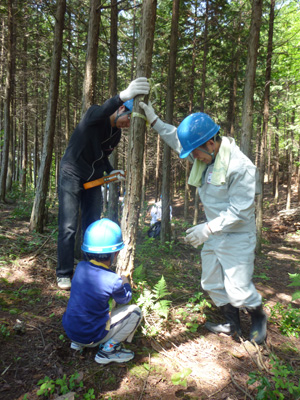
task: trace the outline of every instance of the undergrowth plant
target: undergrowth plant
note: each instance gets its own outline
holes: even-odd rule
[[[294,287],[298,287],[300,288],[300,273],[296,273],[294,274],[289,274],[289,277],[292,281],[292,283],[287,286]],[[294,293],[293,292],[292,299],[293,301],[300,298],[300,289]]]
[[[38,396],[49,397],[53,394],[60,395],[65,395],[70,392],[74,392],[79,389],[80,389],[84,386],[79,373],[75,372],[74,374],[69,377],[69,378],[65,375],[61,378],[54,380],[46,376],[42,379],[36,384],[41,387],[36,393]],[[79,393],[81,395],[75,394],[76,399],[92,400],[96,398],[94,393],[94,389],[90,388],[86,394]],[[24,395],[23,400],[27,399],[27,394]]]
[[[171,302],[171,301],[164,298],[170,294],[167,289],[167,285],[164,276],[161,276],[160,280],[151,288],[145,280],[141,280],[144,278],[143,266],[141,264],[134,272],[133,278],[137,286],[133,298],[135,303],[140,306],[144,317],[144,327],[142,326],[145,334],[148,335],[153,336],[158,334],[162,326],[163,322],[167,319]]]
[[[267,376],[262,373],[263,372],[257,371],[249,373],[249,378],[248,385],[258,383],[257,389],[256,400],[269,400],[300,399],[300,380],[296,383],[291,379],[296,373],[290,365],[287,365],[281,362],[277,356],[273,354],[271,354],[270,362],[272,366],[270,376]]]
[[[269,307],[270,311],[270,321],[276,323],[279,327],[279,329],[284,335],[297,337],[298,338],[300,334],[300,310],[293,307],[290,303],[286,308],[282,303],[277,302],[274,307]]]

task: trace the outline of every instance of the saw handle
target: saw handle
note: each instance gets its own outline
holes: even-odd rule
[[[120,174],[119,170],[118,172],[115,173],[89,182],[84,183],[83,185],[84,189],[89,189],[94,187],[104,185],[102,184],[107,184],[111,182],[117,181]],[[126,172],[125,175],[126,177]]]

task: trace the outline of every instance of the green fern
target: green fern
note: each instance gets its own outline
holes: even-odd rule
[[[167,319],[171,302],[172,301],[166,300],[160,300],[159,302],[155,303],[154,308],[154,309],[159,316]]]
[[[162,276],[159,282],[154,286],[153,292],[155,293],[157,299],[160,299],[170,294],[167,290],[167,287],[166,282],[163,275]]]
[[[167,319],[171,302],[171,301],[162,298],[170,294],[167,290],[166,282],[163,275],[153,289],[147,288],[149,287],[144,287],[142,292],[136,301],[137,305],[141,307],[145,320],[144,319],[146,333],[152,335],[159,333],[158,327],[160,328],[163,322],[162,319]],[[148,322],[148,315],[155,321],[156,328],[154,329]]]

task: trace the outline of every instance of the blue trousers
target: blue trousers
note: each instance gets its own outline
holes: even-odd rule
[[[58,256],[58,262],[56,272],[57,277],[72,277],[74,265],[74,257],[75,239],[79,215],[79,210],[81,207],[81,227],[83,236],[86,229],[91,223],[99,219],[101,215],[103,200],[100,186],[85,190],[83,187],[83,180],[75,175],[61,169],[59,178],[58,189],[59,208],[58,219],[58,244],[57,248]]]

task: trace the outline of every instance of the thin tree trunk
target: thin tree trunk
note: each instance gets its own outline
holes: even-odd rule
[[[116,0],[111,0],[111,14],[110,37],[110,48],[109,71],[109,77],[110,97],[116,96],[117,92],[117,54],[118,34],[117,36],[118,28],[118,9]],[[118,223],[118,202],[119,198],[118,193],[118,183],[111,183],[109,189],[108,217],[108,218]],[[111,163],[115,169],[118,169],[118,148],[115,148],[110,158]]]
[[[160,173],[159,175],[160,169],[160,142],[161,144],[160,136],[158,135],[156,135],[157,140],[156,149],[156,158],[155,177],[155,202],[157,202],[161,192],[160,177]]]
[[[65,140],[66,144],[69,141],[71,128],[70,125],[70,88],[71,82],[70,84],[71,66],[70,54],[71,52],[71,45],[72,41],[71,36],[71,31],[72,27],[71,20],[71,12],[67,10],[68,18],[68,33],[67,54],[67,66],[66,87],[66,117],[65,136]]]
[[[270,9],[269,26],[268,41],[268,45],[266,65],[265,87],[264,94],[264,103],[263,122],[263,126],[261,144],[260,158],[259,167],[261,182],[261,193],[258,195],[256,205],[256,216],[257,238],[257,244],[256,249],[259,254],[261,250],[262,229],[263,221],[263,204],[264,186],[265,164],[265,150],[268,130],[269,114],[269,109],[270,105],[269,102],[270,94],[271,72],[272,61],[273,45],[273,38],[274,16],[275,0],[271,0]]]
[[[209,6],[209,2],[210,1],[206,0],[205,24],[204,31],[204,35],[203,39],[204,43],[203,54],[202,68],[201,89],[201,98],[200,111],[204,113],[205,107],[205,98],[206,78],[206,74],[207,68],[206,68],[208,48],[208,22]],[[195,190],[194,203],[194,212],[193,225],[196,225],[198,223],[199,209],[199,201],[200,203],[199,193],[198,189]]]
[[[277,206],[279,199],[279,135],[278,137],[279,121],[278,116],[276,116],[276,121],[275,125],[276,127],[275,138],[274,159],[275,157],[274,164],[274,169],[273,184],[273,188],[274,202],[275,206]]]
[[[253,0],[250,33],[248,48],[247,64],[245,82],[242,115],[241,140],[241,149],[249,158],[251,155],[251,144],[253,124],[253,99],[254,95],[255,79],[257,59],[262,13],[262,0]]]
[[[190,170],[190,164],[188,160],[186,160],[185,163],[185,186],[184,209],[184,219],[186,222],[188,218],[189,204],[189,188],[188,181]]]
[[[174,100],[175,84],[176,61],[177,55],[178,32],[179,10],[179,0],[174,0],[173,3],[172,18],[170,44],[169,65],[167,88],[166,107],[166,122],[172,125],[173,121]],[[161,235],[161,241],[164,243],[170,240],[171,236],[170,217],[170,192],[171,170],[171,149],[165,142],[164,147],[163,166],[162,189],[162,212]]]
[[[142,170],[144,146],[145,129],[146,121],[139,117],[134,117],[131,122],[128,150],[126,192],[125,201],[122,219],[122,230],[125,247],[121,252],[118,258],[117,270],[119,274],[124,271],[132,276],[134,265],[136,246],[136,242],[140,209],[142,181]],[[151,67],[156,15],[156,10],[157,0],[144,0],[141,13],[141,26],[137,62],[137,77],[145,76],[149,78],[151,74]],[[134,103],[133,112],[143,113],[138,104],[142,100],[148,103],[148,96],[136,96]]]
[[[86,64],[84,82],[83,86],[82,107],[82,116],[90,106],[95,103],[95,92],[97,76],[97,66],[98,44],[99,38],[100,16],[100,9],[98,0],[90,0],[89,26],[88,31],[88,38],[87,49]]]
[[[57,5],[53,52],[51,67],[50,80],[49,97],[47,111],[47,116],[44,137],[43,150],[41,164],[39,171],[36,194],[31,214],[30,225],[30,230],[35,230],[40,233],[43,232],[44,225],[45,207],[49,181],[54,139],[56,114],[59,90],[60,65],[62,49],[62,40],[64,25],[64,17],[66,6],[66,0],[58,0]]]
[[[0,201],[5,201],[6,191],[6,185],[8,165],[9,150],[11,131],[11,104],[13,85],[13,18],[13,8],[14,4],[13,0],[8,0],[7,4],[8,24],[8,35],[6,56],[7,66],[5,86],[4,116],[4,137],[2,151],[2,159],[0,181]]]
[[[23,126],[22,145],[23,143],[22,150],[22,174],[21,179],[22,177],[21,184],[22,190],[25,194],[26,188],[26,175],[27,171],[28,151],[27,145],[28,137],[28,128],[27,124],[28,115],[27,108],[28,110],[28,105],[27,82],[27,34],[24,37],[24,53],[25,55],[23,61],[23,93],[24,97],[23,108]]]
[[[195,74],[196,56],[197,34],[197,25],[198,17],[197,13],[198,9],[198,1],[196,0],[195,3],[195,11],[193,29],[193,44],[192,59],[191,74],[190,89],[189,114],[191,114],[193,110],[194,100],[194,88]],[[184,218],[185,222],[188,218],[189,206],[190,195],[188,181],[190,169],[189,163],[186,159],[185,168],[185,181],[184,204]],[[198,212],[199,200],[195,195],[195,205],[198,211],[194,212],[194,217]],[[203,95],[203,90],[201,90],[201,100]],[[206,88],[202,84],[202,89]]]
[[[289,162],[288,163],[288,174],[287,191],[287,195],[286,210],[290,210],[291,206],[292,189],[292,185],[293,165],[293,151],[294,143],[293,145],[294,138],[294,134],[293,130],[290,131],[291,135],[291,139],[290,144],[288,147],[288,158]],[[292,112],[291,125],[294,126],[295,120],[295,109],[293,109]]]

